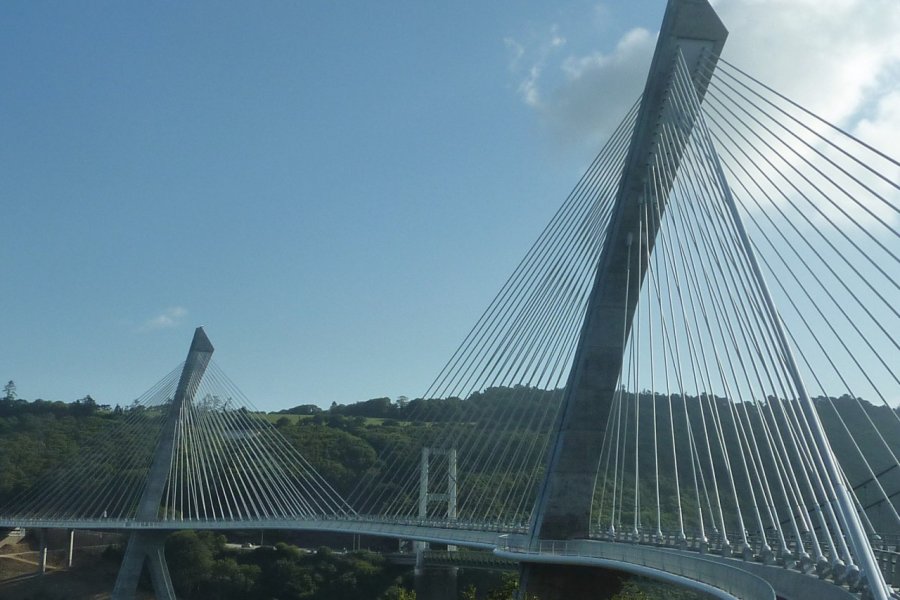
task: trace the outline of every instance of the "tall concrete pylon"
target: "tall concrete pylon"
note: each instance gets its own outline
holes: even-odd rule
[[[214,350],[202,327],[198,327],[195,332],[184,367],[156,447],[148,474],[147,482],[139,502],[135,519],[144,522],[158,521],[161,502],[170,471],[178,426],[185,408],[190,406]],[[131,532],[112,596],[112,600],[134,600],[137,586],[145,561],[149,569],[153,587],[159,600],[176,600],[164,555],[164,544],[168,531],[142,530]]]
[[[628,249],[639,220],[642,196],[647,185],[648,163],[654,153],[661,152],[657,125],[668,98],[667,90],[679,48],[690,68],[697,69],[705,59],[718,57],[728,33],[707,0],[671,0],[667,7],[641,103],[603,250],[595,276],[584,323],[563,400],[562,414],[551,450],[547,475],[542,483],[531,527],[532,538],[555,539],[585,538],[589,535],[592,497],[603,435],[623,362],[624,342],[630,329],[646,267],[646,257],[652,250],[659,223],[644,224],[650,251],[640,253],[642,264],[639,277],[631,277],[628,290]],[[684,148],[683,141],[681,146],[666,151],[672,164],[678,165]],[[698,94],[702,99],[706,90],[707,77],[694,77]],[[674,175],[662,184],[667,190],[672,187]]]
[[[729,33],[707,0],[670,0],[666,9],[623,170],[605,242],[593,282],[586,313],[562,405],[562,412],[550,451],[547,472],[540,488],[530,527],[531,542],[541,539],[563,540],[589,537],[594,486],[602,449],[602,443],[623,361],[623,357],[649,256],[655,242],[659,221],[644,225],[644,240],[633,240],[640,216],[642,197],[647,188],[648,166],[655,153],[666,152],[669,165],[678,166],[685,148],[684,139],[663,150],[657,126],[669,100],[668,90],[679,50],[691,70],[698,97],[704,98],[708,77],[698,77],[697,69],[718,57]],[[589,597],[603,584],[604,574],[585,568],[524,563],[521,572],[521,589],[544,600],[558,600]],[[629,256],[640,256],[639,277],[629,277]],[[668,193],[674,182],[675,171],[657,186]]]
[[[657,170],[653,185],[659,198],[665,198],[672,188],[687,142],[687,135],[660,144],[660,121],[675,118],[683,131],[693,130],[700,116],[682,110],[670,100],[669,89],[677,60],[683,59],[694,88],[694,103],[700,107],[710,76],[728,33],[707,0],[669,0],[642,99],[589,301],[550,454],[547,472],[538,496],[530,529],[531,541],[589,538],[594,487],[604,434],[623,364],[623,357],[648,260],[652,252],[665,206],[659,206],[659,218],[643,225],[642,239],[634,240],[653,159],[662,155],[670,169],[661,175]],[[884,600],[889,594],[839,466],[813,404],[808,395],[787,336],[756,259],[715,151],[709,156],[751,271],[759,286],[781,350],[785,368],[807,418],[821,466],[833,488],[833,502],[858,565],[868,584],[868,594]],[[596,583],[589,572],[575,567],[543,566],[525,563],[522,570],[522,588],[546,600],[589,596]],[[640,257],[639,277],[630,277],[629,256]]]

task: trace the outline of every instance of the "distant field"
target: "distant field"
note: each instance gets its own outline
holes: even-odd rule
[[[286,418],[293,423],[301,420],[311,419],[314,415],[283,414],[273,413],[258,413],[260,414],[274,424],[281,418]],[[377,418],[364,417],[366,425],[380,425],[389,419]],[[397,422],[401,424],[406,422]]]
[[[271,413],[257,413],[261,416],[273,423],[277,422],[280,418],[286,418],[293,423],[299,420],[303,420],[311,418],[313,415],[282,414]]]

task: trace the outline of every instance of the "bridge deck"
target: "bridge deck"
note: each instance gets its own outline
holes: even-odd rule
[[[815,595],[818,600],[846,600],[859,597],[846,586],[784,566],[762,562],[760,557],[737,558],[666,545],[602,540],[541,541],[536,545],[528,545],[524,527],[497,527],[489,531],[476,523],[358,518],[295,520],[221,521],[128,521],[101,519],[72,521],[47,519],[19,520],[0,519],[0,527],[21,527],[132,531],[136,530],[169,531],[196,529],[215,530],[262,529],[297,530],[369,535],[454,545],[491,551],[500,560],[507,561],[603,567],[638,574],[704,592],[720,598],[798,599]],[[895,571],[900,563],[900,554],[885,551],[886,556],[882,563]]]

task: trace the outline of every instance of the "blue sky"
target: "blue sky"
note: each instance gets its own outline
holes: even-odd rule
[[[127,403],[182,361],[194,327],[202,325],[217,348],[216,361],[259,408],[269,409],[422,393],[585,168],[611,125],[637,95],[665,4],[660,0],[613,3],[579,2],[399,3],[28,2],[0,3],[0,213],[3,225],[0,252],[4,289],[0,310],[0,379],[15,379],[21,397],[69,401],[91,393],[100,403]],[[840,18],[813,3],[719,3],[733,38],[744,32],[733,53],[757,74],[787,83],[836,120],[858,118],[874,88],[887,99],[897,86],[884,88],[884,74],[897,66],[897,57],[880,48],[894,38],[897,10],[890,7],[842,39],[853,67],[815,85],[758,54],[774,26],[760,24],[761,14],[783,11],[824,27]],[[790,42],[803,74],[824,57],[802,52],[803,40]],[[792,17],[780,21],[783,32],[798,27]],[[822,96],[823,84],[841,92]]]

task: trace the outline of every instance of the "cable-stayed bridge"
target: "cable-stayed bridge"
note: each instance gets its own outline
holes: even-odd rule
[[[523,587],[545,599],[586,597],[592,565],[658,577],[728,598],[889,597],[897,566],[900,419],[898,374],[900,163],[835,127],[719,57],[728,32],[705,0],[670,1],[644,92],[426,393],[408,407],[409,434],[401,444],[385,440],[378,461],[351,487],[336,489],[262,416],[211,360],[213,348],[202,329],[196,332],[187,360],[131,405],[73,464],[37,483],[0,509],[0,525],[121,530],[131,534],[114,597],[132,598],[142,566],[148,565],[158,597],[174,598],[162,550],[165,533],[180,529],[296,529],[371,534],[487,549],[521,562]]]

